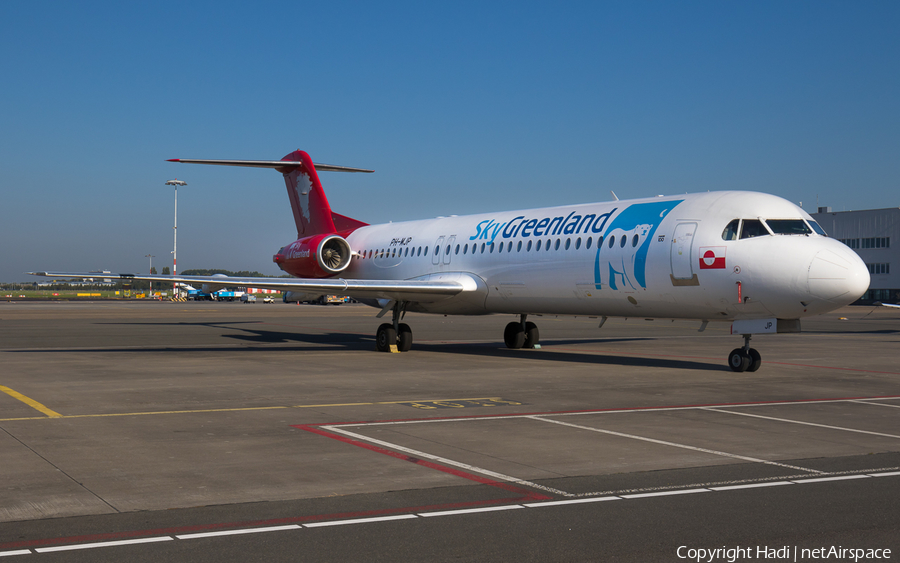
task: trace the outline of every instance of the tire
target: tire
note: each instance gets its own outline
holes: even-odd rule
[[[736,348],[728,355],[728,364],[731,369],[736,372],[743,372],[747,370],[751,362],[750,356],[741,348]]]
[[[751,372],[755,372],[760,368],[761,364],[761,356],[756,349],[750,348],[748,353],[750,360],[748,368],[747,366],[747,371]]]
[[[410,327],[406,324],[400,322],[399,328],[397,344],[399,352],[406,352],[410,350],[413,342],[412,332]]]
[[[526,322],[525,331],[525,341],[523,347],[526,348],[532,349],[540,343],[540,336],[538,328],[534,323],[530,322]]]
[[[391,324],[383,323],[385,324],[380,325],[376,334],[376,347],[378,351],[386,352],[390,352],[390,345],[397,345],[397,333]]]
[[[511,349],[519,349],[524,346],[526,338],[525,332],[519,322],[510,322],[506,327],[504,331],[504,341],[507,347]]]

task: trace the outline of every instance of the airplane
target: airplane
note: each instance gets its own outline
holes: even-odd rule
[[[874,305],[892,308],[900,308],[900,304],[889,304],[881,302],[875,302]]]
[[[407,312],[459,315],[513,314],[519,317],[504,328],[504,344],[511,349],[540,348],[540,332],[528,316],[561,315],[601,317],[601,328],[609,317],[698,320],[702,332],[710,322],[731,322],[731,334],[743,335],[743,345],[729,352],[727,363],[734,372],[757,371],[762,357],[750,344],[752,334],[799,332],[802,317],[825,313],[854,302],[867,290],[870,279],[867,267],[854,251],[831,237],[801,208],[777,196],[756,192],[724,191],[499,212],[372,225],[332,212],[318,176],[318,171],[373,172],[365,169],[314,163],[306,152],[298,150],[274,161],[170,159],[178,163],[270,168],[283,174],[298,234],[296,240],[277,251],[273,262],[294,278],[268,278],[111,274],[110,278],[202,284],[205,292],[226,286],[250,286],[284,291],[284,301],[308,301],[324,294],[348,295],[380,310],[377,319],[391,312],[391,322],[381,324],[376,331],[376,349],[387,352],[406,352],[412,348],[412,329],[402,321]],[[88,277],[79,273],[31,272],[35,275],[55,277]]]

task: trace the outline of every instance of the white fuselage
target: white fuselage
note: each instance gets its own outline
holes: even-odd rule
[[[349,279],[458,279],[477,288],[449,299],[410,304],[410,310],[450,314],[517,313],[728,320],[772,318],[793,319],[822,313],[853,302],[868,288],[869,276],[864,263],[844,244],[819,234],[772,234],[768,228],[760,237],[731,239],[722,232],[735,220],[796,219],[812,226],[812,218],[796,205],[773,195],[750,192],[712,192],[706,193],[504,212],[375,225],[359,228],[347,236],[355,258],[341,277]]]

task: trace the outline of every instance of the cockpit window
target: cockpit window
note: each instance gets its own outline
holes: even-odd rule
[[[723,240],[737,240],[738,238],[739,225],[740,221],[739,219],[733,219],[725,228],[722,234]]]
[[[762,222],[756,219],[744,219],[740,236],[741,239],[745,239],[768,235],[769,234]]]
[[[828,236],[826,232],[824,230],[817,222],[813,220],[809,220],[808,222],[809,224],[816,233],[823,236]]]
[[[775,235],[807,235],[813,232],[802,219],[766,219],[766,223]]]

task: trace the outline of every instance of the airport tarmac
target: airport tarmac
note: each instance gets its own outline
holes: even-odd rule
[[[803,561],[804,549],[836,547],[900,551],[900,361],[900,312],[883,308],[851,307],[803,321],[803,333],[753,336],[764,363],[757,373],[734,373],[725,365],[728,352],[742,343],[723,323],[699,333],[700,322],[610,319],[601,329],[593,318],[529,317],[541,328],[541,350],[507,350],[501,336],[510,316],[462,317],[406,315],[414,334],[413,350],[402,354],[375,353],[376,310],[364,306],[100,301],[96,302],[0,302],[0,555],[16,560],[171,561],[271,560],[352,561],[680,561],[699,548],[748,548],[746,560],[779,559],[783,547]]]

